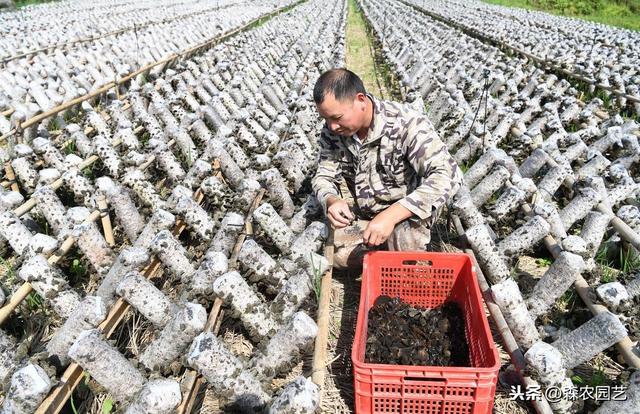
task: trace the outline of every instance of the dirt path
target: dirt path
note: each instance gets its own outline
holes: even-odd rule
[[[347,68],[357,74],[362,80],[367,91],[378,97],[385,99],[387,98],[383,79],[376,65],[373,53],[373,46],[368,35],[365,21],[356,0],[348,0],[348,15],[346,29],[346,44],[345,63]]]

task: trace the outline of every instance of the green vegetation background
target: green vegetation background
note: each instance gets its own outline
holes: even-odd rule
[[[14,0],[15,6],[18,8],[30,5],[33,5],[38,4],[51,2],[56,0]]]
[[[640,0],[483,0],[487,3],[545,11],[554,14],[574,17],[620,27],[640,31]]]

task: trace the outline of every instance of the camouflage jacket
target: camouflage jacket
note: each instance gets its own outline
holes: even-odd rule
[[[370,219],[397,201],[421,220],[429,219],[427,224],[431,225],[439,210],[460,188],[463,174],[425,115],[400,104],[387,101],[381,101],[368,94],[374,105],[373,122],[360,149],[352,137],[340,136],[331,132],[325,124],[320,136],[320,157],[317,171],[312,181],[313,191],[326,212],[326,202],[330,195],[340,197],[339,187],[342,177],[355,200],[354,211],[362,219]]]

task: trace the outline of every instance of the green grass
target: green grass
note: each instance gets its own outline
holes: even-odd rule
[[[480,157],[480,155],[481,155],[479,151],[476,151],[472,157],[465,162],[458,166],[460,167],[462,172],[465,173],[471,168]]]
[[[188,154],[184,154],[180,151],[176,156],[183,166],[184,165],[190,167],[193,163],[194,162],[193,157],[190,148]]]
[[[598,250],[595,257],[595,260],[601,271],[600,283],[607,283],[615,281],[618,277],[618,273],[629,274],[634,272],[640,269],[640,257],[634,255],[633,249],[622,247],[616,256],[610,252],[606,244],[603,244]]]
[[[73,154],[78,155],[76,146],[75,141],[72,141],[64,147],[64,151],[66,155]]]
[[[568,289],[557,301],[557,306],[560,310],[564,310],[569,312],[572,312],[576,304],[576,301],[578,297],[575,289]]]
[[[144,131],[139,139],[139,141],[142,146],[146,146],[147,143],[151,137],[149,132],[145,131],[145,133]]]
[[[613,282],[617,280],[617,273],[609,267],[604,267],[604,265],[601,269],[602,273],[600,280],[601,284],[609,283]]]
[[[602,369],[596,368],[592,373],[591,378],[584,378],[581,376],[576,374],[571,377],[573,384],[579,387],[581,386],[583,387],[588,385],[589,387],[604,386],[610,382]]]
[[[61,122],[60,118],[56,117],[53,117],[50,122],[48,126],[48,132],[60,130],[61,128]]]
[[[27,6],[40,4],[53,2],[57,0],[14,0],[15,5],[18,9],[19,8]]]
[[[621,248],[619,255],[620,263],[620,267],[623,273],[631,273],[640,270],[640,256],[636,256],[635,253],[631,247]]]
[[[87,270],[83,265],[79,258],[74,258],[72,261],[69,271],[75,280],[81,280],[86,276]]]
[[[580,126],[578,122],[575,121],[565,127],[565,130],[568,132],[572,133],[577,132],[580,128]]]
[[[80,117],[79,110],[71,108],[63,112],[63,119],[66,124],[69,124],[78,122]]]
[[[258,19],[242,30],[245,31],[250,30],[261,26],[272,18],[276,15],[285,13],[289,11],[306,0],[300,0],[282,9],[281,11],[274,14],[269,14]]]
[[[345,66],[361,78],[367,91],[382,99],[401,101],[402,97],[399,84],[396,78],[395,71],[386,62],[381,52],[380,33],[376,34],[366,18],[356,0],[349,0],[346,33]]]
[[[617,278],[617,273],[613,267],[614,263],[610,260],[608,248],[606,244],[603,244],[598,250],[595,257],[596,262],[599,266],[601,272],[600,281],[602,283],[609,283],[615,281]]]
[[[30,312],[34,312],[42,308],[43,304],[44,301],[43,301],[42,297],[35,292],[31,292],[26,298],[25,301],[27,308]]]
[[[358,75],[362,80],[366,90],[378,97],[382,97],[382,92],[379,86],[378,76],[372,52],[372,46],[368,37],[366,25],[363,14],[355,0],[348,0],[348,13],[346,29],[346,53],[345,59],[346,67]]]
[[[322,274],[320,271],[320,267],[316,268],[315,264],[313,260],[313,255],[310,255],[310,259],[312,270],[314,275],[313,286],[316,298],[316,300],[319,304],[321,289]]]
[[[74,414],[78,414],[78,412],[75,406],[73,395],[72,393],[70,396],[70,402],[73,413]]]
[[[92,181],[94,181],[96,177],[95,176],[93,169],[90,167],[86,167],[86,168],[82,170],[83,175],[88,178]]]
[[[536,261],[535,262],[538,266],[547,267],[551,266],[552,262],[552,260],[548,258],[538,258],[534,260]]]
[[[1,280],[6,284],[13,284],[15,281],[17,276],[17,272],[13,265],[8,262],[3,258],[0,257],[0,268],[2,276]]]
[[[104,400],[101,410],[103,414],[108,414],[112,412],[114,404],[114,400],[113,399],[109,397]]]
[[[493,192],[486,204],[489,206],[491,206],[495,204],[498,199],[500,195],[498,192]]]
[[[578,18],[599,23],[633,30],[640,31],[640,0],[579,0],[575,1],[563,0],[482,0],[488,3],[498,5],[544,11],[552,14]]]

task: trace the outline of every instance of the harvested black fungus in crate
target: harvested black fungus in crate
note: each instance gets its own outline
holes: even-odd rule
[[[469,366],[469,352],[465,337],[464,317],[460,308],[455,302],[447,302],[437,308],[429,309],[412,306],[398,299],[383,295],[377,298],[373,307],[369,310],[365,362],[370,363],[423,366]]]

